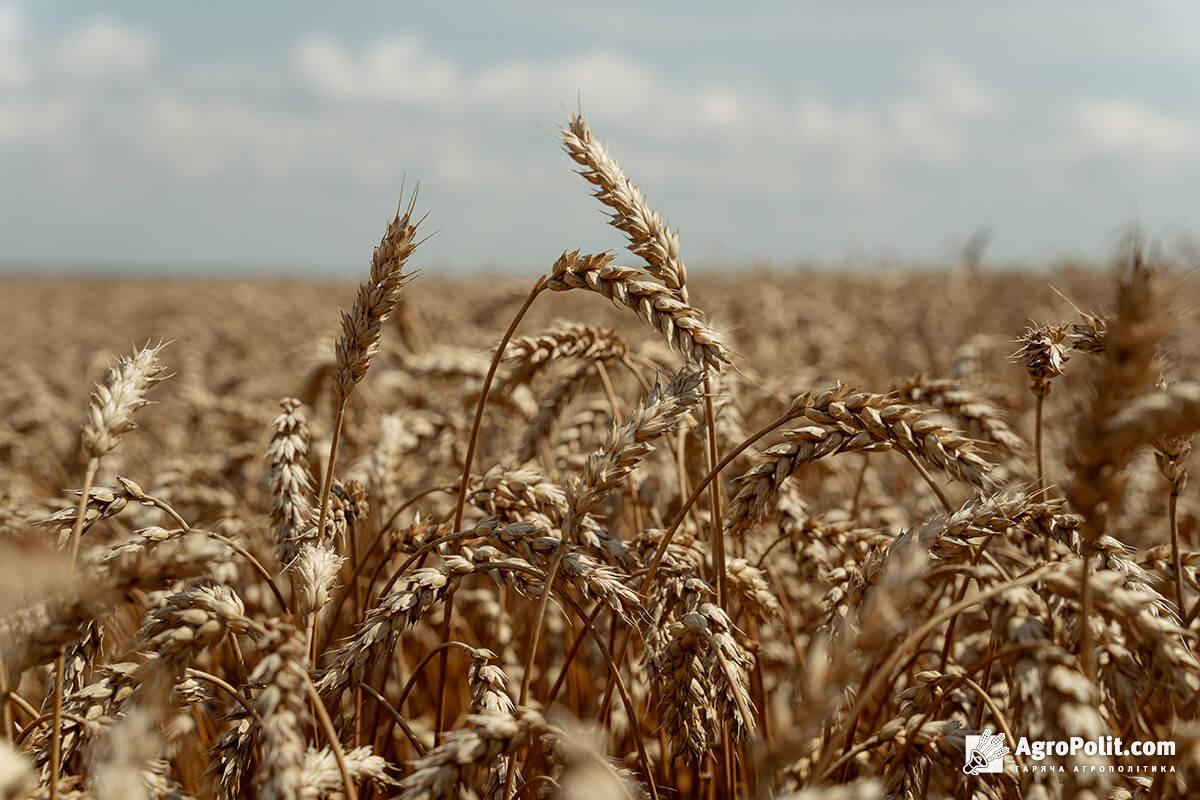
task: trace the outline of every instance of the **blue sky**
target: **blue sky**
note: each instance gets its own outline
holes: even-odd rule
[[[888,259],[947,260],[975,229],[991,230],[989,257],[999,261],[1039,261],[1067,254],[1104,255],[1131,221],[1163,241],[1200,234],[1200,4],[1184,2],[934,3],[711,3],[614,3],[578,10],[565,3],[72,2],[0,0],[0,264],[105,271],[283,270],[319,274],[361,271],[405,180],[419,183],[434,236],[421,256],[426,271],[541,270],[563,248],[610,249],[620,244],[557,145],[556,130],[580,98],[594,130],[681,235],[683,254],[693,267],[814,260],[835,264]]]

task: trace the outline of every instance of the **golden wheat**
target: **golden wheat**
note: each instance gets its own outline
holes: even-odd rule
[[[689,276],[674,232],[578,116],[563,130],[562,143],[642,265],[567,248],[544,276],[528,275],[523,291],[501,280],[412,280],[407,263],[420,261],[412,201],[391,221],[348,312],[338,318],[329,286],[297,282],[59,284],[51,280],[10,279],[0,299],[10,333],[0,411],[0,798],[328,798],[555,797],[572,798],[1191,797],[1200,789],[1200,503],[1187,475],[1200,415],[1194,287],[1135,244],[1110,271],[1064,266],[1045,276],[981,271]],[[965,774],[967,738],[987,730],[1035,741],[1076,737],[1176,742],[1177,752],[1152,759],[1077,753],[1036,762],[1014,750],[997,773]],[[117,360],[100,383],[98,351],[171,337]]]

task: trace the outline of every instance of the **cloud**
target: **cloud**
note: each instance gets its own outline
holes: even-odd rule
[[[1028,211],[1028,198],[1048,185],[1060,196],[1080,199],[1081,164],[1099,160],[1148,173],[1147,184],[1116,180],[1109,170],[1093,170],[1087,177],[1127,195],[1196,173],[1166,168],[1200,163],[1200,117],[1116,97],[1075,101],[1070,91],[1046,99],[1008,83],[997,88],[963,62],[939,53],[886,55],[853,77],[711,67],[705,54],[694,56],[702,71],[647,49],[614,46],[609,36],[540,53],[527,47],[480,57],[464,44],[399,30],[360,42],[317,31],[234,61],[216,55],[180,63],[155,32],[114,17],[94,19],[60,33],[29,27],[18,13],[0,8],[0,159],[56,204],[123,191],[153,217],[162,192],[202,213],[265,217],[308,201],[337,205],[336,234],[395,192],[403,175],[420,182],[468,238],[440,237],[460,261],[496,257],[487,236],[511,237],[517,258],[590,232],[594,209],[556,148],[554,130],[580,99],[598,135],[675,224],[698,233],[688,239],[746,248],[810,246],[828,253],[856,237],[892,238],[901,247],[994,217],[998,223]],[[321,260],[336,249],[309,230],[299,259]],[[254,244],[250,232],[244,242],[199,241],[200,250]],[[797,243],[798,216],[815,226]],[[1029,212],[1034,228],[1047,217]],[[519,235],[536,218],[538,231]]]
[[[162,46],[154,33],[112,18],[100,18],[69,31],[41,51],[45,84],[0,107],[0,140],[41,141],[39,147],[76,150],[81,142],[98,158],[105,147],[184,180],[211,180],[218,176],[255,175],[293,183],[324,175],[373,185],[405,172],[459,187],[505,187],[543,180],[554,168],[545,155],[545,136],[579,96],[605,141],[620,142],[616,153],[641,183],[671,183],[783,195],[804,189],[856,196],[887,191],[897,166],[912,164],[939,169],[963,168],[974,151],[973,126],[997,106],[989,92],[961,66],[944,58],[915,62],[901,90],[870,102],[838,100],[811,89],[793,90],[670,75],[631,55],[604,47],[573,50],[545,58],[511,57],[470,65],[409,32],[396,32],[355,47],[323,33],[302,37],[291,46],[290,73],[238,72],[249,79],[208,83],[193,69],[186,80],[168,69],[152,71]],[[100,77],[125,81],[120,95],[93,90]],[[296,105],[297,88],[312,101]]]
[[[80,117],[77,104],[62,99],[48,98],[43,99],[18,97],[0,102],[0,145],[39,142],[58,135],[69,128],[72,122]]]
[[[430,47],[417,35],[405,32],[386,36],[354,50],[326,35],[310,35],[297,43],[293,51],[293,64],[302,82],[319,97],[329,101],[410,108],[456,116],[484,114],[509,118],[547,109],[580,93],[592,104],[612,105],[621,116],[647,111],[656,99],[680,97],[677,88],[663,85],[649,68],[619,54],[598,48],[561,58],[542,61],[521,58],[502,60],[470,70]]]
[[[149,31],[132,27],[112,18],[98,18],[70,32],[61,39],[55,49],[55,56],[58,68],[70,78],[86,81],[133,77],[146,71],[154,64],[160,49],[157,37]]]
[[[907,161],[938,168],[961,167],[970,154],[970,129],[975,121],[995,111],[993,96],[959,64],[945,59],[928,59],[915,64],[906,90],[872,104],[840,104],[812,91],[793,96],[752,87],[710,81],[686,83],[669,79],[637,58],[610,49],[594,48],[545,59],[514,58],[468,67],[437,51],[410,32],[384,37],[354,49],[325,34],[307,37],[294,47],[293,64],[300,81],[319,99],[344,105],[395,109],[427,115],[431,124],[447,132],[450,119],[463,124],[543,126],[578,96],[592,115],[604,121],[606,135],[622,137],[622,149],[667,145],[707,150],[708,161],[734,161],[733,155],[751,163],[713,178],[729,183],[794,188],[794,181],[780,173],[779,161],[756,161],[755,151],[765,149],[815,164],[805,177],[809,185],[826,180],[847,192],[876,191],[886,182],[889,168]],[[676,161],[685,177],[693,177],[704,167],[686,166],[686,159],[659,159],[652,166],[665,178],[663,162]],[[463,158],[483,163],[485,154],[463,152]],[[453,141],[471,147],[471,137],[458,134]]]
[[[24,18],[16,9],[5,6],[0,6],[0,45],[12,43],[24,38],[27,30],[27,24]]]
[[[166,168],[185,177],[209,178],[231,170],[244,170],[250,167],[260,174],[278,161],[289,141],[287,129],[272,117],[235,103],[216,101],[205,102],[166,92],[148,98],[137,116],[138,125],[145,131],[144,140],[147,150]]]
[[[361,101],[435,106],[456,101],[461,92],[459,71],[454,63],[430,50],[420,39],[410,34],[402,33],[377,40],[357,58],[328,36],[309,36],[299,42],[294,49],[294,60],[300,76],[320,95],[337,101]]]
[[[1136,100],[1125,98],[1097,98],[1078,103],[1070,115],[1080,146],[1080,155],[1089,158],[1113,159],[1156,168],[1166,168],[1195,160],[1200,142],[1200,133],[1195,122],[1158,110]]]
[[[912,87],[909,92],[891,102],[885,117],[885,126],[895,135],[889,138],[902,154],[931,166],[944,168],[961,167],[970,156],[968,128],[972,122],[993,112],[996,104],[990,93],[959,65],[943,59],[930,59],[921,63],[913,70]]]
[[[0,6],[0,90],[22,88],[28,85],[32,79],[33,70],[22,50],[27,36],[27,27],[24,17],[15,10],[4,6]]]
[[[960,64],[942,58],[931,58],[923,61],[914,70],[915,83],[921,88],[925,101],[931,109],[959,119],[971,119],[987,115],[995,109],[996,103],[990,92],[971,76]]]

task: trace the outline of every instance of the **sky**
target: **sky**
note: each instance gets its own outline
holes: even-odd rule
[[[621,241],[559,147],[557,132],[579,106],[596,134],[681,236],[682,255],[694,269],[813,263],[951,262],[975,231],[989,232],[988,262],[1041,263],[1064,256],[1105,257],[1131,222],[1164,242],[1200,235],[1200,4],[1193,2],[866,2],[852,3],[611,2],[577,7],[559,0],[483,3],[315,2],[311,0],[188,3],[0,0],[0,270],[188,274],[212,272],[347,275],[362,271],[404,188],[418,184],[431,238],[418,255],[423,271],[454,273],[494,270],[538,274],[564,249],[619,249]]]

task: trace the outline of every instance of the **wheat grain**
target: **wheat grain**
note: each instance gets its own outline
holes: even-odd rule
[[[680,257],[678,237],[666,225],[659,214],[648,206],[639,189],[627,179],[618,164],[594,138],[583,115],[574,115],[562,133],[563,149],[582,168],[581,175],[596,188],[595,197],[614,211],[609,224],[625,233],[629,240],[631,252],[645,259],[651,272],[686,303],[688,299],[686,266]]]
[[[639,269],[613,265],[611,256],[606,254],[582,255],[577,251],[563,253],[555,263],[545,283],[546,288],[555,291],[585,289],[595,292],[631,309],[648,325],[663,334],[667,342],[696,364],[719,371],[731,361],[723,338],[705,322],[698,311],[676,298],[676,294],[661,284],[646,280],[647,273]]]
[[[307,459],[310,441],[310,434],[300,401],[293,398],[285,398],[280,404],[282,410],[273,423],[272,439],[267,452],[267,458],[271,468],[270,474],[272,494],[271,518],[277,545],[277,559],[281,565],[289,565],[296,556],[296,541],[302,538],[311,521],[313,486]]]
[[[394,217],[372,256],[369,279],[360,285],[351,312],[342,314],[342,333],[336,347],[336,368],[333,381],[336,396],[343,401],[364,377],[372,359],[379,351],[383,324],[398,305],[401,291],[411,276],[402,271],[416,247],[417,224],[412,221],[414,194],[409,207]]]
[[[82,434],[84,452],[91,458],[99,458],[116,448],[122,435],[137,428],[132,418],[134,413],[149,403],[144,397],[150,388],[169,377],[157,358],[164,345],[160,343],[153,346],[148,345],[134,351],[133,357],[123,357],[110,370],[105,382],[96,386],[92,396]]]
[[[260,797],[278,800],[295,797],[303,783],[305,748],[303,728],[308,716],[304,693],[306,677],[306,646],[302,636],[290,626],[268,623],[259,644],[264,655],[249,680],[262,687],[253,702],[262,720],[262,765],[256,780]]]

